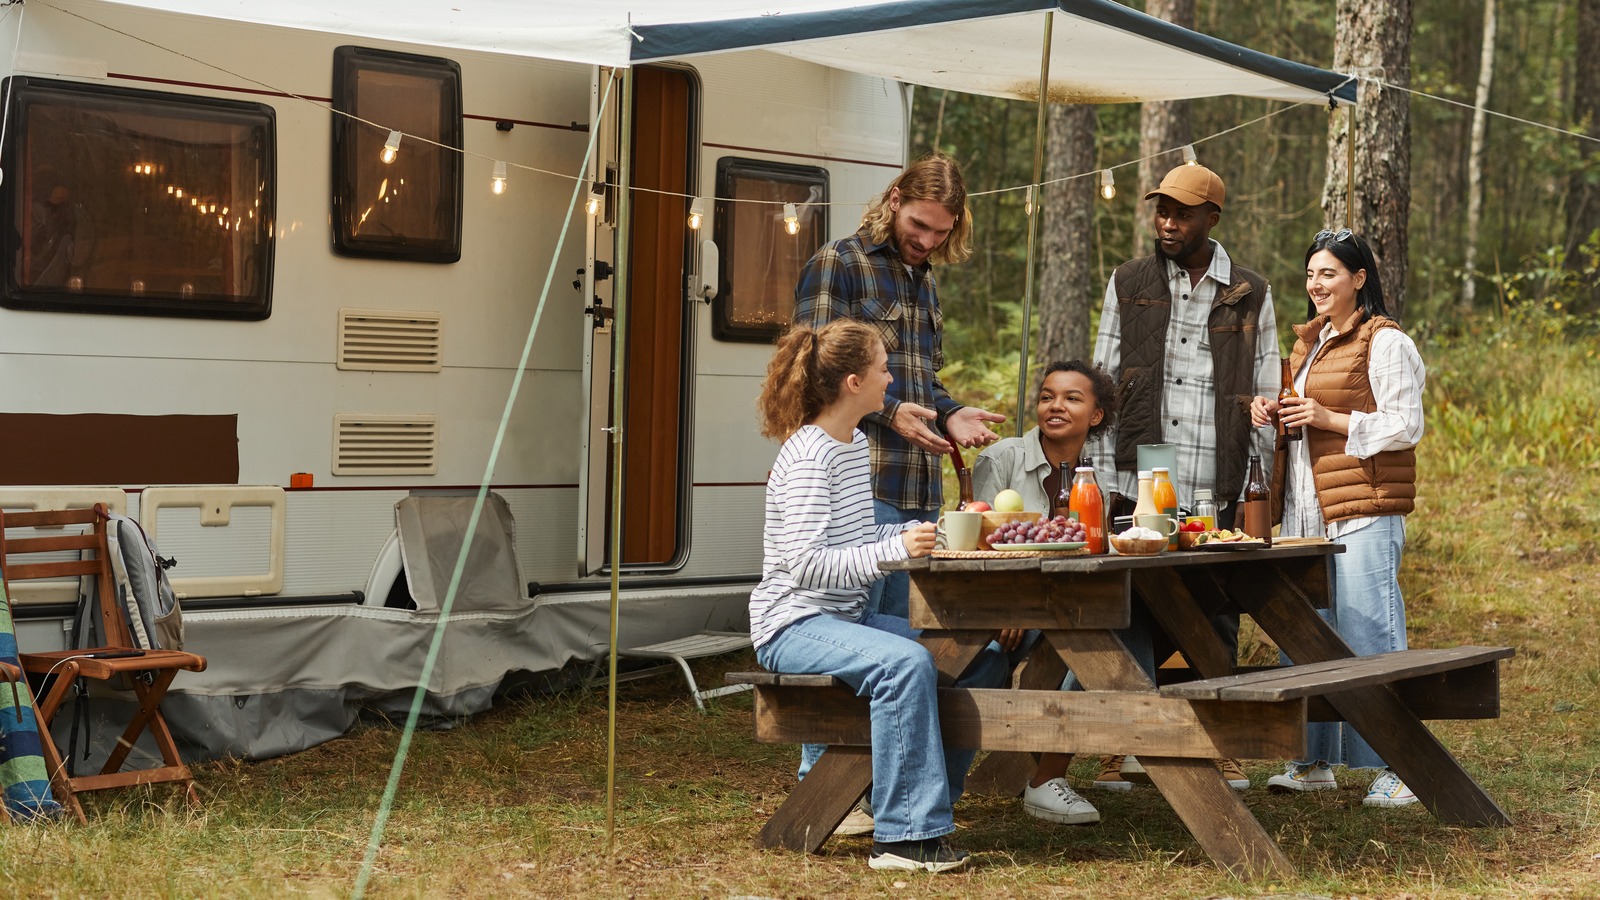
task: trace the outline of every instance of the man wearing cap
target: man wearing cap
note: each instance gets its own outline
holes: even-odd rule
[[[1122,406],[1116,423],[1089,445],[1098,466],[1113,459],[1112,516],[1131,514],[1137,490],[1137,446],[1167,442],[1176,446],[1176,470],[1172,473],[1180,507],[1193,508],[1195,489],[1210,489],[1218,504],[1218,523],[1231,523],[1235,505],[1242,495],[1251,452],[1271,464],[1272,436],[1251,426],[1249,404],[1254,395],[1273,396],[1279,388],[1280,358],[1270,286],[1260,275],[1235,263],[1209,232],[1219,223],[1226,193],[1223,181],[1210,168],[1180,164],[1143,198],[1154,201],[1155,253],[1119,265],[1108,284],[1093,356],[1095,363],[1117,378]],[[1223,641],[1236,650],[1238,619],[1214,619]],[[1229,784],[1242,788],[1249,784],[1233,764]],[[1154,629],[1155,644],[1162,645],[1165,636]]]

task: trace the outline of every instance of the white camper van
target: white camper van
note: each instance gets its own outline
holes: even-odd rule
[[[456,600],[427,689],[432,713],[480,710],[510,672],[548,672],[601,655],[609,640],[610,576],[621,578],[620,646],[743,626],[747,593],[759,576],[763,480],[775,449],[757,435],[753,406],[773,338],[788,320],[797,271],[820,244],[855,229],[862,206],[905,165],[911,82],[1002,95],[1117,102],[1233,93],[1318,103],[1354,99],[1350,80],[1187,32],[1105,0],[1002,0],[984,5],[912,0],[862,8],[837,0],[512,3],[496,0],[233,3],[220,0],[43,0],[0,7],[0,65],[8,75],[0,149],[0,503],[6,509],[106,504],[135,516],[177,566],[169,573],[184,602],[189,646],[211,664],[174,682],[167,716],[198,754],[274,755],[344,732],[362,703],[398,709],[410,698],[452,582]],[[66,642],[76,585],[15,596],[22,646],[50,650]],[[492,458],[489,501],[475,518],[472,502]],[[621,525],[621,559],[610,559],[611,509]],[[1038,51],[1041,25],[1051,84],[1040,90]],[[466,533],[474,536],[459,577],[455,561]]]

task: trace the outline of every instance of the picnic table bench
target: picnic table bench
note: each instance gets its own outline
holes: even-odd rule
[[[1421,722],[1428,718],[1491,718],[1499,713],[1498,663],[1515,651],[1491,646],[1409,650],[1358,658],[1316,612],[1331,602],[1330,558],[1339,545],[1308,545],[1220,554],[1168,553],[1160,556],[898,561],[883,566],[912,573],[911,619],[940,669],[940,724],[947,743],[992,751],[969,779],[969,791],[986,784],[1004,794],[1018,794],[1040,751],[1137,755],[1155,785],[1216,863],[1242,877],[1283,877],[1293,872],[1291,864],[1211,763],[1215,757],[1296,759],[1304,754],[1307,721],[1352,722],[1441,822],[1481,826],[1509,825],[1509,819]],[[829,749],[766,824],[757,841],[763,846],[815,851],[871,785],[869,703],[831,676],[730,672],[728,682],[754,687],[756,737],[763,742],[829,744]],[[1196,679],[1156,687],[1114,632],[1130,622],[1130,602],[1137,593],[1183,652]],[[1013,690],[960,689],[949,686],[998,629],[1035,627],[1043,632]],[[1224,610],[1248,614],[1300,665],[1237,670],[1208,617]],[[1069,665],[1087,690],[1067,693],[1056,690]]]

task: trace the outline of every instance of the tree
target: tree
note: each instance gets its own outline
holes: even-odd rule
[[[1600,39],[1600,0],[1579,0],[1575,11],[1577,47],[1572,95],[1574,127],[1593,138],[1600,139],[1600,55],[1595,49]],[[1581,249],[1600,226],[1600,185],[1597,181],[1597,164],[1600,160],[1600,146],[1592,141],[1580,141],[1579,156],[1580,163],[1568,177],[1567,194],[1568,227],[1565,243],[1565,259],[1568,267],[1582,269]],[[1588,302],[1590,309],[1600,308],[1600,286],[1591,286]]]
[[[1475,271],[1483,201],[1483,164],[1487,105],[1494,72],[1494,47],[1496,32],[1496,0],[1484,0],[1483,33],[1478,81],[1471,130],[1471,138],[1468,163],[1468,218],[1461,298],[1462,311],[1470,314],[1475,298]]]
[[[1182,162],[1181,153],[1172,149],[1190,143],[1192,139],[1191,103],[1180,101],[1151,101],[1141,104],[1138,180],[1135,186],[1141,195],[1158,184],[1161,178],[1174,166]],[[1195,27],[1195,0],[1150,0],[1146,5],[1147,14],[1190,29]],[[1133,227],[1134,240],[1131,257],[1149,255],[1154,235],[1152,221],[1148,216],[1135,216]]]
[[[1369,240],[1376,256],[1390,314],[1400,320],[1405,310],[1410,192],[1410,118],[1409,113],[1410,47],[1413,19],[1413,0],[1338,0],[1333,70],[1359,75],[1358,105],[1330,118],[1322,209],[1330,227],[1348,225]],[[1354,139],[1354,181],[1348,181],[1347,158]]]
[[[1094,246],[1091,234],[1098,179],[1083,176],[1045,187],[1040,247],[1043,264],[1039,309],[1039,344],[1033,360],[1045,362],[1088,356],[1090,350],[1088,328],[1090,313],[1098,292],[1092,278]],[[1047,180],[1093,171],[1095,167],[1097,116],[1095,105],[1055,105],[1050,109],[1047,150]]]

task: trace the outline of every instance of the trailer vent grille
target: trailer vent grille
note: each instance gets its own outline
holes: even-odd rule
[[[437,473],[438,427],[435,416],[351,415],[335,415],[335,448],[333,466],[333,475],[431,475]]]
[[[343,370],[435,372],[441,370],[441,317],[439,313],[344,308],[340,310],[338,327],[337,368]]]

